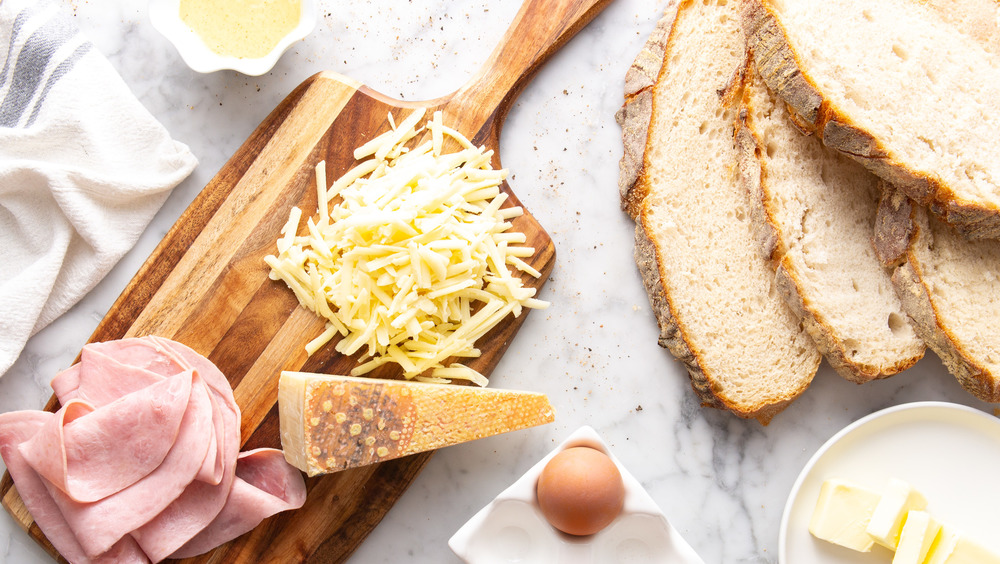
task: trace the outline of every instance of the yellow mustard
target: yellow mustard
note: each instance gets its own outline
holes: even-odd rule
[[[301,12],[301,0],[180,0],[180,19],[197,33],[211,50],[221,55],[242,58],[259,58],[270,52],[282,38],[297,26]]]

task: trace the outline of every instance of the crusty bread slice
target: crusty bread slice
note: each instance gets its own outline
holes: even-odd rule
[[[1000,0],[926,0],[926,5],[933,10],[947,23],[954,26],[956,30],[967,35],[985,49],[995,55],[1000,54]]]
[[[917,331],[931,349],[935,351],[947,368],[970,393],[987,402],[1000,402],[1000,318],[1000,240],[968,241],[900,192],[885,185],[878,211],[876,242],[880,257],[886,264],[896,264],[892,277],[897,292]]]
[[[998,3],[985,0],[961,0],[953,12],[944,0],[843,0],[751,0],[743,13],[748,45],[767,84],[791,106],[799,125],[821,136],[825,144],[852,157],[932,210],[970,239],[1000,238],[1000,146],[997,136],[1000,126],[1000,58],[990,41],[996,37],[996,25],[978,23],[997,19]]]
[[[859,383],[890,376],[915,364],[923,356],[924,344],[916,334],[895,293],[888,273],[876,257],[871,241],[876,216],[878,178],[853,161],[826,148],[814,137],[802,135],[791,123],[786,108],[767,89],[757,72],[751,72],[743,93],[736,134],[741,177],[749,194],[750,208],[761,251],[775,266],[777,287],[788,304],[799,315],[812,338],[833,368],[844,378]]]
[[[753,238],[746,193],[735,176],[736,148],[733,140],[735,111],[747,61],[739,18],[739,0],[682,1],[665,38],[663,64],[652,92],[648,132],[640,175],[630,197],[637,199],[635,257],[661,331],[659,342],[686,365],[694,388],[706,405],[727,409],[740,416],[767,422],[809,386],[821,359],[813,342],[775,288],[773,271],[757,250]]]
[[[614,117],[622,129],[623,153],[619,168],[619,189],[622,209],[633,219],[637,216],[639,205],[644,195],[640,194],[638,179],[641,171],[652,107],[652,91],[661,70],[668,35],[672,27],[677,14],[678,0],[670,0],[643,47],[625,74],[625,101]]]

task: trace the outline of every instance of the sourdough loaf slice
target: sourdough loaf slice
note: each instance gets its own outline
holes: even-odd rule
[[[849,155],[932,210],[970,239],[1000,238],[1000,146],[997,139],[1000,123],[1000,56],[991,42],[997,24],[979,24],[997,19],[998,3],[985,0],[961,0],[953,14],[945,1],[901,0],[843,0],[750,0],[743,15],[747,41],[765,82],[791,106],[799,125],[821,136],[826,145]],[[982,12],[978,20],[970,13]]]
[[[965,34],[979,43],[981,47],[995,55],[1000,55],[1000,1],[996,0],[926,0],[927,6],[933,10],[947,23],[955,27],[957,31]]]
[[[677,14],[678,0],[670,0],[662,16],[658,21],[643,47],[627,71],[625,78],[625,101],[614,117],[622,129],[623,153],[619,168],[619,190],[622,208],[630,217],[635,218],[643,196],[638,188],[638,179],[640,175],[652,108],[652,91],[662,66],[664,51],[669,33]]]
[[[832,367],[844,378],[859,383],[890,376],[915,364],[923,356],[924,344],[916,334],[895,293],[888,274],[876,256],[871,243],[878,199],[878,178],[853,161],[826,148],[814,137],[802,135],[792,124],[784,106],[769,92],[757,72],[751,72],[744,90],[736,132],[741,177],[748,192],[752,216],[762,254],[771,259],[776,271],[776,284],[782,296],[803,321],[805,327]]]
[[[887,263],[896,263],[892,278],[897,292],[917,331],[931,349],[935,351],[948,369],[969,392],[987,402],[1000,402],[1000,325],[996,322],[1000,315],[1000,240],[968,241],[902,193],[886,186],[879,204],[876,240],[881,258]]]
[[[739,1],[713,0],[681,3],[667,35],[662,67],[652,91],[651,113],[641,172],[632,196],[638,198],[635,257],[661,331],[659,342],[687,366],[693,386],[705,405],[727,409],[740,416],[767,422],[809,386],[821,357],[795,315],[781,299],[774,285],[774,273],[754,244],[746,193],[736,178],[734,132],[735,110],[746,66],[746,54],[739,19]]]

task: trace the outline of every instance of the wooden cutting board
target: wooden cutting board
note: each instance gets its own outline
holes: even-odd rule
[[[349,78],[332,73],[319,73],[298,86],[264,121],[190,205],[134,277],[92,335],[91,342],[154,334],[181,341],[211,359],[229,378],[242,411],[242,448],[280,447],[277,407],[277,381],[281,369],[346,375],[356,363],[356,358],[340,356],[330,345],[308,358],[303,346],[323,329],[323,321],[302,307],[284,284],[270,280],[262,257],[275,252],[275,242],[293,204],[311,216],[316,210],[314,166],[325,159],[331,180],[354,166],[353,149],[388,128],[388,112],[398,120],[417,107],[443,111],[445,123],[467,135],[474,143],[495,150],[493,166],[499,168],[499,136],[503,121],[514,100],[541,64],[607,5],[611,0],[526,0],[500,43],[482,69],[465,86],[449,96],[425,102],[401,102],[378,93]],[[344,562],[378,523],[429,460],[430,452],[307,480],[308,496],[305,507],[270,518],[251,532],[207,554],[186,561],[202,563],[285,562]],[[540,288],[551,271],[556,253],[550,237],[528,211],[513,224],[537,251],[529,263],[543,274],[539,280],[525,276],[526,285]],[[510,317],[478,342],[483,356],[467,364],[489,376],[526,317]],[[1,502],[34,539],[58,559],[58,555],[26,511],[7,474],[0,483]],[[399,377],[399,370],[387,365],[371,376]],[[521,205],[505,183],[510,205]],[[54,398],[46,409],[57,409]]]

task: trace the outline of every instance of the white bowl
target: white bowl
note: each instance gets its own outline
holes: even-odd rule
[[[610,451],[607,445],[592,428],[584,425],[475,515],[450,538],[449,547],[468,564],[647,564],[704,564],[700,558],[666,519],[663,513],[641,485]],[[559,532],[544,519],[535,499],[535,489],[538,477],[549,460],[561,451],[574,446],[587,446],[601,451],[610,457],[621,473],[626,491],[623,509],[620,515],[602,531],[586,537],[576,537]]]
[[[209,73],[225,69],[230,69],[252,76],[259,76],[269,71],[285,51],[294,43],[306,37],[315,27],[317,19],[315,0],[301,0],[301,13],[298,25],[279,41],[267,55],[257,58],[243,58],[221,55],[211,50],[194,31],[180,19],[179,0],[150,0],[148,10],[152,26],[174,44],[185,63],[192,69],[201,73]]]
[[[875,490],[882,488],[889,478],[899,478],[911,484],[927,498],[929,512],[937,519],[948,523],[996,551],[1000,551],[1000,543],[995,534],[1000,521],[995,510],[1000,504],[1000,490],[995,483],[995,470],[1000,467],[1000,420],[977,409],[945,402],[928,401],[897,405],[861,418],[837,433],[820,448],[804,467],[790,493],[784,510],[779,533],[779,564],[889,564],[893,553],[879,546],[869,553],[857,552],[811,537],[808,526],[823,481],[828,478],[843,478]]]

